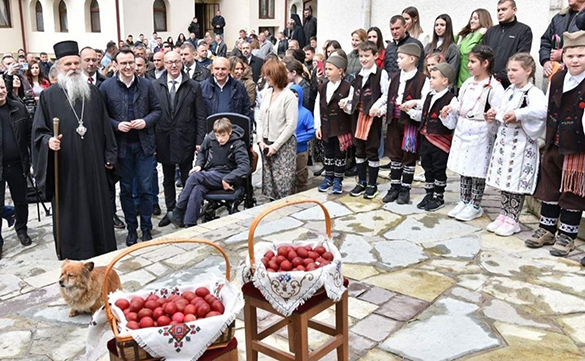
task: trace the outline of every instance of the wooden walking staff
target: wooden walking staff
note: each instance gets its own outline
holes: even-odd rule
[[[54,151],[54,178],[55,176],[54,185],[54,193],[55,203],[54,207],[55,221],[54,228],[55,226],[55,242],[57,255],[59,260],[62,260],[61,254],[60,241],[60,233],[59,210],[59,188],[58,165],[58,151]],[[54,137],[58,139],[59,133],[59,118],[55,117],[53,119],[53,129]]]

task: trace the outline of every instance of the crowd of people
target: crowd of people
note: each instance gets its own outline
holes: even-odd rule
[[[2,120],[2,182],[7,182],[15,205],[15,229],[23,246],[31,243],[26,231],[26,179],[29,171],[29,147],[36,186],[51,200],[59,188],[59,219],[53,218],[58,258],[85,259],[116,249],[114,227],[127,229],[126,245],[138,242],[152,239],[152,215],[161,214],[157,166],[161,162],[166,213],[158,225],[196,226],[205,194],[215,189],[234,190],[250,171],[251,149],[246,149],[243,129],[224,118],[217,119],[210,133],[206,128],[207,116],[231,111],[248,117],[253,138],[261,153],[262,193],[273,201],[307,189],[308,165],[322,163],[319,191],[342,195],[344,178],[356,176],[358,182],[348,194],[370,200],[378,196],[378,172],[389,169],[390,189],[382,201],[408,205],[417,162],[423,166],[425,196],[416,206],[431,213],[443,207],[448,169],[460,175],[460,201],[447,215],[465,223],[483,215],[481,203],[486,184],[501,191],[501,213],[486,229],[504,237],[520,232],[519,217],[526,194],[542,200],[540,226],[526,243],[529,248],[550,245],[553,256],[565,256],[573,250],[585,202],[585,145],[583,115],[585,107],[585,25],[585,0],[569,0],[569,7],[555,16],[542,36],[539,61],[548,79],[548,96],[534,84],[537,63],[530,54],[533,29],[517,20],[515,0],[498,0],[496,25],[487,9],[474,9],[467,23],[457,34],[449,14],[437,15],[431,35],[423,31],[418,10],[411,6],[388,20],[392,39],[385,42],[380,28],[358,29],[350,33],[352,49],[343,50],[338,40],[325,40],[322,50],[317,47],[317,21],[310,8],[304,9],[302,19],[293,13],[282,33],[242,31],[231,50],[224,40],[225,19],[219,10],[212,21],[213,31],[203,34],[196,17],[188,26],[188,34],[164,40],[155,33],[148,40],[141,33],[138,40],[110,41],[104,51],[67,41],[54,44],[55,64],[51,64],[46,53],[3,55],[0,82],[0,116]],[[116,214],[117,181],[125,224]],[[542,158],[538,141],[545,134]],[[61,120],[57,134],[53,119]],[[184,187],[177,199],[176,186]]]

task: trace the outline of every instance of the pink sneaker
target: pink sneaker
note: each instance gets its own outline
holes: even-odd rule
[[[505,237],[510,236],[516,233],[519,233],[521,230],[519,223],[517,222],[513,219],[509,217],[505,217],[505,221],[504,222],[500,227],[496,229],[495,234],[499,236],[503,236]]]
[[[492,232],[494,232],[503,224],[506,217],[506,216],[503,215],[501,213],[497,218],[486,227],[487,231],[494,233]]]

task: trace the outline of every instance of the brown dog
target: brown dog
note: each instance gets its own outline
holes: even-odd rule
[[[102,289],[106,267],[94,267],[94,262],[73,262],[66,259],[62,265],[62,270],[59,282],[61,294],[71,309],[69,316],[74,317],[80,312],[93,314],[97,310],[103,305],[102,294]],[[122,288],[119,276],[113,269],[109,274],[108,293]]]

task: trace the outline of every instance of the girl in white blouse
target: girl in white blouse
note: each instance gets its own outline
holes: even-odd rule
[[[505,92],[498,110],[492,108],[488,113],[488,118],[494,118],[498,126],[497,136],[491,158],[486,183],[490,186],[500,189],[502,194],[500,214],[495,221],[488,225],[487,230],[501,236],[509,236],[521,231],[518,220],[526,194],[532,194],[535,190],[538,172],[539,158],[538,138],[544,131],[547,108],[547,100],[543,92],[533,84],[536,67],[534,59],[527,53],[519,53],[512,56],[508,61],[507,72],[511,85]]]
[[[494,142],[497,126],[492,119],[485,117],[489,109],[499,107],[501,98],[504,92],[502,85],[493,76],[495,54],[490,47],[483,45],[478,45],[470,52],[468,67],[472,76],[463,83],[458,96],[459,107],[454,109],[450,106],[445,106],[441,112],[441,118],[449,118],[457,123],[455,128],[447,168],[461,175],[460,186],[460,202],[447,215],[461,221],[469,221],[483,216],[483,211],[480,205],[485,188],[485,181]]]

